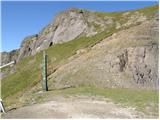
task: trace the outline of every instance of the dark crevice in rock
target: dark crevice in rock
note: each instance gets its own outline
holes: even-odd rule
[[[83,10],[79,10],[79,13],[83,14]]]
[[[54,31],[56,31],[58,27],[58,25],[54,26],[53,32]]]
[[[137,84],[144,84],[144,79],[143,81],[144,74],[142,72],[141,74],[139,70],[136,66],[135,69],[135,70],[133,75],[134,79]]]
[[[128,53],[126,49],[125,52],[121,55],[118,56],[119,60],[119,68],[120,72],[123,72],[126,67],[126,65],[128,61]]]
[[[50,48],[53,44],[53,42],[50,42],[49,46]]]
[[[144,48],[144,53],[143,58],[145,58],[146,54],[146,48]]]
[[[28,49],[29,53],[31,50],[30,46]]]

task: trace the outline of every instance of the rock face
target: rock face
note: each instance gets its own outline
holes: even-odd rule
[[[9,52],[2,52],[1,55],[1,60],[0,58],[1,61],[0,62],[1,66],[6,64],[12,61],[17,61],[19,54],[19,49],[15,50],[13,50]],[[11,73],[14,73],[16,71],[14,67],[12,66],[11,66],[6,69],[1,71],[0,74],[1,79]]]
[[[153,86],[154,87],[158,88],[158,45],[150,45],[148,46],[132,48],[128,49],[129,57],[128,66],[130,71],[132,71],[133,77],[136,83],[139,84],[146,84],[150,85],[151,82]]]
[[[31,35],[33,36],[29,36],[25,38],[21,44],[21,45],[18,58],[17,61],[18,61],[27,56],[31,55],[35,46],[36,42],[38,38],[38,35]]]
[[[30,55],[34,55],[36,53],[53,45],[54,44],[67,42],[74,39],[78,37],[85,36],[91,36],[97,34],[96,28],[95,25],[100,26],[100,31],[114,24],[112,18],[107,18],[103,19],[92,12],[86,10],[82,10],[73,8],[68,10],[67,10],[58,14],[52,22],[42,30],[39,34],[31,36],[25,38],[21,45],[20,50],[20,54],[18,60],[18,61],[23,58]]]
[[[132,27],[128,29],[120,31],[105,39],[100,43],[92,47],[91,50],[80,55],[78,53],[75,57],[75,59],[69,60],[70,62],[61,67],[54,73],[50,77],[50,88],[62,88],[75,86],[88,85],[94,85],[100,87],[109,87],[113,88],[116,87],[125,88],[129,88],[138,89],[136,88],[158,89],[158,57],[159,53],[158,38],[159,33],[158,30],[158,20],[150,20],[152,21],[147,21],[138,26]]]

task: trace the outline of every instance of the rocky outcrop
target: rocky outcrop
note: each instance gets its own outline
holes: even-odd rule
[[[155,45],[150,44],[150,45],[143,46],[131,47],[125,49],[117,56],[118,58],[117,66],[113,69],[115,70],[115,69],[119,72],[124,73],[130,72],[131,76],[130,76],[137,85],[146,87],[157,88],[159,87],[158,78],[158,44],[153,44]],[[114,59],[113,61],[112,65],[114,63]],[[114,67],[113,65],[112,67]]]
[[[16,61],[18,59],[19,53],[19,49],[15,50],[13,50],[9,52],[1,52],[1,62],[0,60],[1,65],[3,65],[9,63],[11,61]]]
[[[19,54],[19,49],[15,49],[17,50],[13,50],[9,52],[1,52],[0,55],[1,53],[0,59],[1,57],[0,61],[0,64],[1,66],[11,62],[11,61],[15,61],[16,62],[18,58]],[[9,68],[8,66],[6,70],[6,67],[5,70],[3,70],[1,69],[0,75],[1,79],[7,76],[8,74],[13,73],[16,71],[15,66],[14,68],[13,63]]]
[[[132,48],[128,49],[129,57],[128,68],[131,72],[132,70],[133,78],[137,84],[142,84],[142,85],[146,84],[150,85],[151,82],[153,86],[154,84],[154,87],[158,88],[158,44],[154,44],[156,45],[151,45],[147,46]]]
[[[38,35],[37,34],[35,35],[29,36],[25,38],[21,44],[19,52],[19,57],[18,55],[17,61],[18,61],[27,56],[32,55],[33,50],[35,46],[36,42],[38,39]]]
[[[78,37],[85,36],[91,36],[97,34],[96,27],[94,26],[100,26],[101,31],[108,27],[110,27],[113,23],[113,22],[112,18],[107,17],[109,18],[102,19],[102,18],[95,15],[94,12],[90,12],[90,11],[72,8],[72,9],[67,10],[62,12],[55,17],[55,19],[38,34],[36,35],[30,36],[24,39],[21,45],[20,50],[20,54],[18,60],[30,55],[34,55],[36,53],[53,45],[54,44],[67,42],[74,39]]]

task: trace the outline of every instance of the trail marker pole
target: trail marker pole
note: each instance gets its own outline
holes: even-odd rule
[[[47,77],[47,54],[46,56],[45,51],[43,51],[43,55],[42,66],[42,87],[44,91],[48,91]]]

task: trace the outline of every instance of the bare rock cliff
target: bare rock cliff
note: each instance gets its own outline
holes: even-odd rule
[[[91,36],[97,34],[97,32],[95,26],[96,25],[102,26],[101,27],[100,31],[104,30],[105,28],[110,27],[113,23],[113,22],[112,18],[110,18],[102,19],[102,18],[95,15],[94,12],[90,12],[90,11],[72,8],[72,9],[67,10],[60,13],[54,18],[53,22],[52,22],[43,29],[39,34],[31,36],[25,38],[21,45],[20,50],[20,54],[18,60],[18,61],[24,57],[31,55],[33,55],[40,51],[49,47],[53,45],[54,44],[67,42],[74,39],[78,37],[85,36]]]

